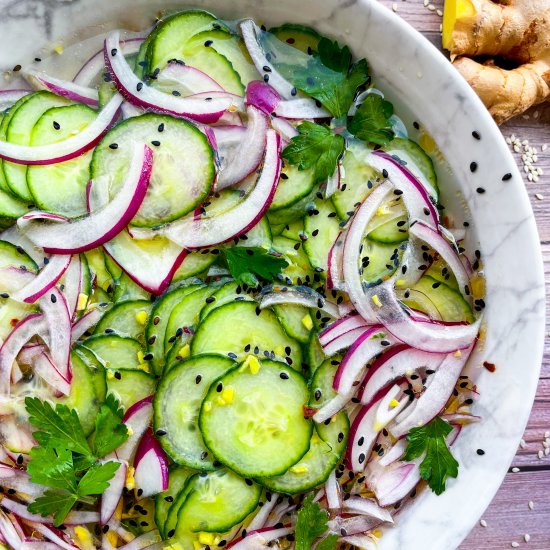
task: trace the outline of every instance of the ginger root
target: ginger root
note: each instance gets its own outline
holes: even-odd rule
[[[443,25],[443,47],[450,50],[452,62],[480,97],[498,124],[524,112],[530,107],[550,100],[550,0],[445,0]],[[497,65],[502,59],[515,68],[504,68]],[[472,58],[480,56],[487,60],[479,62]]]

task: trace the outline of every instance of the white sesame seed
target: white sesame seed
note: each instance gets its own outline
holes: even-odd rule
[[[482,519],[480,521],[480,526],[483,527],[487,527],[487,523],[486,520]]]
[[[543,446],[544,448],[548,448],[550,447],[550,443],[549,442],[545,440],[544,442],[543,440]]]
[[[423,5],[424,3],[424,7],[428,7],[429,1],[430,0],[424,0]]]
[[[543,169],[539,167],[537,167],[537,174],[540,176],[544,174]]]
[[[541,147],[541,151],[544,152],[547,150],[548,146],[547,144],[543,144]]]
[[[538,157],[535,153],[532,157],[533,161],[536,162],[538,161]]]
[[[533,114],[533,118],[537,119],[538,118],[540,114],[539,111],[535,111]]]
[[[528,114],[524,114],[522,117],[523,119],[528,120],[530,119],[530,115]]]
[[[429,4],[428,7],[429,10],[433,12],[434,11],[436,11],[436,6],[432,4]]]
[[[545,439],[546,438],[550,438],[550,431],[546,431],[544,434]]]
[[[530,174],[532,175],[532,178],[533,182],[537,183],[539,180],[539,179],[538,175],[534,174]]]
[[[524,171],[527,173],[529,173],[529,169],[527,165],[524,165]]]
[[[521,439],[520,442],[520,446],[523,450],[527,445],[524,439]]]
[[[439,17],[443,17],[443,11],[439,9],[436,12]]]
[[[528,504],[528,508],[533,511],[535,506],[533,501],[529,501]]]
[[[392,8],[393,11],[396,12],[398,11],[398,7],[396,3],[393,3]]]
[[[529,534],[524,534],[524,540],[525,542],[529,542],[531,537],[530,536]]]
[[[550,448],[545,448],[544,453],[545,456],[548,456],[550,453]]]
[[[517,473],[520,472],[520,468],[516,467],[513,467],[512,470],[513,473]]]
[[[543,459],[544,455],[544,452],[541,450],[539,450],[537,454],[537,455],[539,459]]]
[[[527,146],[529,145],[529,141],[528,140],[524,140],[521,142],[523,146]]]
[[[520,148],[516,145],[514,145],[514,150],[517,154],[518,153],[520,152]]]
[[[519,547],[519,543],[515,541],[514,540],[511,544],[512,549],[513,548],[517,548]]]

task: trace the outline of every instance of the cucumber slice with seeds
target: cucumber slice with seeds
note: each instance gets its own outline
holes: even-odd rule
[[[71,105],[70,101],[49,92],[39,91],[31,94],[26,101],[14,105],[5,119],[7,123],[5,138],[9,143],[20,145],[30,145],[33,128],[42,115],[51,108]],[[28,188],[26,178],[27,165],[3,161],[3,169],[7,184],[13,193],[25,200],[32,201],[33,197]]]
[[[117,370],[107,369],[106,373],[107,387],[109,393],[113,393],[120,402],[124,409],[126,410],[136,403],[154,394],[156,386],[156,379],[152,376],[141,370]]]
[[[242,290],[242,286],[234,281],[231,281],[226,283],[215,292],[212,296],[214,300],[204,306],[200,314],[200,320],[202,321],[211,311],[228,303],[235,301],[253,301],[255,299]]]
[[[120,336],[124,336],[135,339],[143,343],[144,341],[144,332],[152,307],[152,303],[146,300],[132,300],[115,304],[111,310],[104,315],[96,326],[94,334],[102,334],[108,331],[113,331]]]
[[[83,342],[83,346],[92,351],[105,368],[109,368],[115,370],[147,370],[148,366],[143,359],[144,354],[142,346],[138,341],[131,338],[114,334],[98,334],[87,339]]]
[[[92,153],[88,152],[68,161],[47,165],[28,166],[26,175],[28,187],[35,203],[41,209],[69,217],[77,217],[86,213],[86,187],[90,178],[89,169]],[[84,105],[78,104],[49,109],[40,117],[32,129],[30,145],[37,146],[59,142],[81,131],[93,121],[97,115],[95,111]]]
[[[261,361],[259,369],[249,369],[246,363],[232,370],[214,382],[204,399],[199,416],[199,425],[206,445],[218,460],[243,476],[258,477],[282,474],[308,451],[313,428],[312,420],[304,418],[303,406],[307,404],[309,394],[306,382],[302,375],[289,367],[273,361]]]
[[[332,204],[330,201],[316,201],[316,208],[319,214],[314,216],[306,215],[303,220],[304,226],[304,233],[307,238],[303,246],[313,268],[319,267],[323,269],[323,273],[326,273],[328,269],[328,255],[341,229],[339,224],[339,220]]]
[[[169,456],[176,462],[192,468],[204,470],[211,470],[215,469],[213,457],[204,444],[198,423],[201,404],[212,382],[236,366],[233,360],[220,356],[210,355],[199,355],[174,365],[163,378],[157,390],[154,403],[154,425],[155,431],[161,430],[164,434],[158,439]]]
[[[376,285],[392,275],[396,271],[405,248],[406,244],[387,244],[374,241],[369,238],[364,238],[362,244],[363,246],[360,259],[362,272],[361,276],[362,280],[369,285]]]
[[[272,246],[274,250],[282,255],[289,265],[282,269],[281,273],[283,280],[289,284],[303,284],[303,282],[314,278],[314,273],[307,255],[304,250],[301,241],[294,241],[285,237],[279,236],[274,238]]]
[[[244,360],[248,354],[257,352],[259,356],[267,355],[285,363],[289,361],[295,369],[301,369],[301,351],[299,342],[287,336],[277,319],[274,313],[268,310],[260,310],[257,303],[244,301],[229,303],[215,309],[200,323],[191,344],[192,355],[210,353],[226,356],[236,360]]]
[[[38,267],[35,261],[21,248],[7,241],[0,240],[0,268],[13,267],[21,268],[35,273],[38,271]]]
[[[322,37],[315,29],[299,24],[286,23],[280,26],[270,28],[269,32],[274,35],[277,39],[290,45],[298,49],[304,53],[310,54],[313,52],[317,51],[318,44]]]
[[[289,336],[293,337],[302,343],[308,343],[312,330],[308,328],[304,322],[309,317],[311,319],[310,310],[306,307],[295,304],[286,304],[284,305],[276,305],[272,307],[279,321]]]
[[[314,170],[300,170],[296,165],[285,164],[281,171],[280,179],[272,202],[270,206],[270,212],[274,211],[294,205],[304,197],[309,195],[315,186]]]
[[[189,122],[162,115],[146,114],[128,119],[120,123],[107,133],[94,151],[91,166],[91,173],[94,183],[92,190],[92,203],[96,185],[100,189],[108,189],[111,195],[116,194],[128,168],[132,152],[131,144],[137,141],[149,145],[153,150],[155,159],[147,194],[137,214],[131,222],[136,226],[155,226],[172,221],[190,212],[205,199],[210,191],[215,174],[215,170],[212,150],[204,134]],[[182,143],[186,145],[184,149],[180,148]]]

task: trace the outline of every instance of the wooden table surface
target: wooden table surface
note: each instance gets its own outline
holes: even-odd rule
[[[536,399],[524,437],[525,444],[520,447],[508,474],[495,498],[483,516],[483,525],[476,526],[461,546],[459,550],[492,550],[516,547],[540,550],[550,550],[550,451],[545,455],[544,439],[550,435],[550,336],[547,332],[543,364]],[[528,113],[509,122],[500,128],[506,137],[514,135],[522,141],[526,140],[539,151],[536,166],[542,168],[543,174],[536,184],[527,180],[520,154],[514,153],[524,176],[525,185],[533,207],[538,226],[545,266],[546,282],[550,284],[550,103],[531,109]],[[436,45],[441,48],[440,26],[444,0],[431,0],[427,7],[422,0],[379,0],[420,31]],[[550,309],[547,301],[547,316]],[[548,148],[543,148],[543,144],[548,144]],[[429,550],[429,541],[425,549]]]

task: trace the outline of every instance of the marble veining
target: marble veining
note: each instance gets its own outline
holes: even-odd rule
[[[450,481],[448,489],[440,498],[424,490],[396,517],[396,526],[385,530],[379,550],[447,550],[457,547],[481,515],[496,492],[515,453],[529,414],[538,379],[544,334],[544,281],[541,255],[533,215],[517,168],[500,132],[479,100],[435,47],[395,15],[372,0],[233,0],[197,0],[186,4],[207,8],[231,20],[248,15],[275,25],[286,20],[316,25],[319,30],[349,44],[355,53],[368,58],[378,87],[382,89],[409,121],[416,120],[432,135],[449,164],[452,174],[443,193],[443,201],[457,220],[469,219],[467,248],[480,250],[487,282],[486,335],[468,368],[478,374],[479,399],[474,406],[474,412],[483,416],[483,422],[464,429],[453,449],[460,463],[459,478]],[[120,26],[134,30],[148,27],[158,10],[186,7],[184,3],[171,0],[94,0],[94,6],[77,0],[0,0],[0,6],[8,9],[0,22],[0,65],[5,68],[33,59],[38,49],[53,38],[66,37],[68,44],[110,28]],[[497,371],[493,375],[480,366],[485,359],[497,365]],[[473,174],[469,167],[474,160],[479,165]],[[485,455],[476,454],[477,449],[484,449]],[[471,137],[475,130],[482,139]],[[513,176],[506,181],[502,179],[507,173]]]

